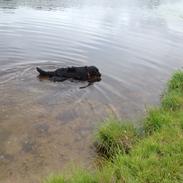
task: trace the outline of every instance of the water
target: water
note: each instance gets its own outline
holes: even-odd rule
[[[183,66],[183,1],[167,0],[81,0],[33,0],[0,0],[0,106],[0,183],[37,183],[51,172],[56,172],[66,167],[72,162],[88,167],[93,165],[94,151],[92,147],[92,135],[102,120],[109,116],[114,116],[119,118],[136,120],[142,117],[146,109],[150,106],[159,104],[160,96],[168,79],[173,71]],[[78,88],[87,84],[83,82],[74,82],[66,81],[62,83],[52,83],[48,81],[41,81],[37,78],[36,65],[46,69],[73,66],[94,65],[98,67],[102,74],[102,81],[82,90]]]

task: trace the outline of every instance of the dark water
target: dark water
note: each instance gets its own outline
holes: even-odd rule
[[[102,120],[109,116],[135,120],[142,116],[147,107],[158,104],[160,96],[171,73],[175,70],[183,66],[183,1],[165,0],[59,0],[0,0],[0,111],[0,183],[37,183],[51,172],[56,172],[62,169],[72,162],[91,167],[94,152],[91,147],[93,133]],[[74,66],[96,65],[102,73],[102,81],[82,90],[78,89],[87,83],[74,82],[52,83],[48,81],[39,81],[34,67],[39,66],[45,69],[54,69],[60,67]]]

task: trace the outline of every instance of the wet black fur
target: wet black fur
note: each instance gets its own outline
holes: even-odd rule
[[[51,81],[58,82],[62,82],[68,79],[72,79],[82,81],[87,81],[90,83],[87,86],[91,85],[93,83],[101,80],[101,75],[98,69],[94,66],[88,66],[83,67],[75,67],[61,68],[57,69],[54,71],[45,71],[37,67],[37,71],[39,72],[40,76],[47,76]]]

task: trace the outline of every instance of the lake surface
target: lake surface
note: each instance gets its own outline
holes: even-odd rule
[[[160,96],[172,72],[183,67],[183,0],[73,0],[0,0],[0,107],[0,183],[37,183],[52,172],[57,172],[68,166],[72,162],[88,167],[92,167],[94,156],[94,151],[92,147],[92,137],[97,127],[109,116],[126,119],[132,119],[134,123],[143,116],[146,109],[150,106],[159,104]],[[66,81],[62,83],[53,83],[45,80],[41,82],[37,77],[36,67],[53,70],[59,67],[76,66],[84,66],[87,65],[96,65],[102,73],[102,81],[82,90],[78,88],[87,84],[83,82],[74,82]]]

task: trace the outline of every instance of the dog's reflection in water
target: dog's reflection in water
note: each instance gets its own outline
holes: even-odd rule
[[[49,77],[47,76],[38,75],[37,77],[40,81],[49,80]]]
[[[87,66],[83,67],[75,67],[61,68],[57,69],[54,71],[45,71],[37,67],[37,71],[39,72],[39,76],[38,77],[41,81],[44,80],[48,80],[56,82],[62,82],[69,79],[69,80],[88,81],[88,83],[86,86],[80,87],[80,89],[85,88],[93,84],[93,83],[101,81],[101,74],[98,69],[94,66]]]

